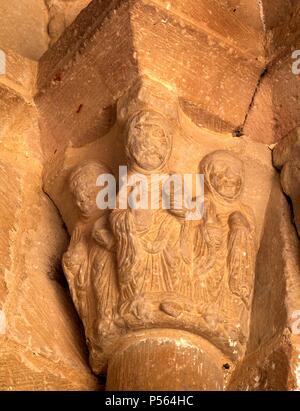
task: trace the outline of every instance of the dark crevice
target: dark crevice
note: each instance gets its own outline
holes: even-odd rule
[[[288,204],[290,211],[291,220],[294,227],[299,238],[298,231],[295,219],[296,218],[295,215],[293,203],[291,198],[283,191],[284,194]],[[281,186],[282,190],[284,189]]]
[[[62,255],[58,255],[60,256],[50,256],[50,267],[51,267],[48,272],[48,276],[51,280],[56,282],[63,288],[67,291],[67,289],[69,293],[69,289],[67,280],[64,274],[61,261]],[[67,228],[64,222],[60,212],[58,208],[47,192],[45,191],[44,187],[42,187],[42,191],[44,194],[48,199],[55,209],[60,219],[62,229],[65,231],[68,236],[69,236]]]
[[[61,214],[59,209],[58,208],[55,203],[50,196],[45,190],[43,186],[42,188],[42,191],[44,194],[49,200],[51,204],[52,204],[60,218],[63,230],[66,232],[70,239],[70,236],[66,225]],[[56,149],[55,151],[57,151]]]
[[[78,338],[79,343],[82,350],[83,355],[87,365],[89,366],[89,351],[86,342],[85,332],[83,324],[81,319],[78,314],[71,295],[68,283],[63,270],[62,265],[62,255],[58,256],[52,256],[51,274],[49,271],[48,276],[51,280],[56,282],[60,286],[61,286],[67,298],[73,307],[74,311],[74,322],[77,326]],[[44,194],[48,199],[54,207],[60,218],[62,227],[69,237],[69,235],[67,228],[64,222],[61,214],[58,208],[55,203],[50,196],[45,190],[42,185],[42,190]],[[102,385],[103,384],[103,380],[99,379],[99,384]]]
[[[233,136],[236,137],[240,137],[245,134],[244,133],[244,129],[250,113],[254,105],[256,96],[260,87],[261,84],[264,78],[267,74],[269,70],[269,64],[267,64],[261,72],[256,85],[254,92],[252,97],[247,111],[242,125],[236,128],[233,132]]]

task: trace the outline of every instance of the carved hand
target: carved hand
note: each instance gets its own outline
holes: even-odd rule
[[[135,209],[131,211],[133,218],[134,224],[141,229],[146,229],[151,225],[152,217],[152,210]],[[135,230],[135,227],[131,227],[134,228]]]
[[[206,225],[206,229],[209,239],[209,243],[212,244],[218,249],[221,247],[222,243],[222,231],[219,224],[218,225],[216,221],[215,223],[207,223]]]
[[[150,319],[152,314],[151,309],[151,304],[141,296],[137,296],[135,300],[132,303],[131,308],[130,306],[130,311],[137,319],[142,320]]]
[[[93,237],[98,244],[104,247],[109,250],[113,250],[115,246],[115,239],[112,233],[107,229],[100,229],[94,228],[93,233]]]
[[[229,218],[228,223],[231,230],[234,229],[245,228],[249,230],[250,229],[250,225],[247,219],[240,211],[235,211],[237,212],[232,213]]]

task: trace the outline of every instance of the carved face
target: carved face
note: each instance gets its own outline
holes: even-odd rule
[[[164,118],[158,114],[153,112],[145,112],[140,113],[131,120],[128,131],[127,150],[128,155],[133,162],[141,168],[148,171],[156,170],[162,168],[168,159],[170,154],[171,148],[170,140],[166,130]]]
[[[75,171],[71,177],[70,182],[70,187],[75,199],[76,204],[81,212],[83,216],[88,217],[92,215],[99,210],[97,206],[96,200],[99,189],[96,185],[97,179],[99,175],[105,173],[105,174],[110,172],[107,169],[96,163],[91,163],[81,166],[77,169]]]
[[[88,216],[92,214],[97,210],[96,199],[98,191],[96,185],[96,179],[93,180],[89,177],[83,181],[80,178],[77,182],[77,185],[75,193],[75,197],[76,203],[83,215]]]
[[[230,164],[227,162],[219,160],[214,163],[210,175],[210,182],[215,191],[223,197],[230,199],[236,198],[239,194],[241,190],[243,181],[242,180],[241,170],[238,165]]]

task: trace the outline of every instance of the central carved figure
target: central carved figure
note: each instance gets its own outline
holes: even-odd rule
[[[191,279],[192,270],[188,274],[187,264],[181,249],[181,244],[184,221],[180,222],[172,213],[172,209],[166,210],[160,207],[156,210],[148,209],[115,209],[111,215],[111,221],[114,233],[117,240],[117,250],[122,314],[131,313],[139,319],[150,318],[153,310],[153,305],[163,303],[165,299],[176,302],[176,297],[189,289],[185,285],[187,278]],[[129,166],[129,177],[134,173],[140,173],[146,178],[149,196],[158,196],[158,204],[161,203],[164,186],[169,177],[167,163],[171,154],[172,142],[169,125],[160,114],[150,111],[143,111],[134,115],[128,122],[126,136],[126,150]],[[152,189],[153,175],[161,176],[163,172],[165,176],[161,182],[161,189],[155,193]]]
[[[113,210],[98,210],[96,204],[96,181],[99,174],[110,172],[100,163],[86,163],[78,167],[71,173],[69,184],[81,216],[72,235],[68,252],[64,256],[63,265],[77,310],[83,321],[90,353],[90,361],[95,373],[102,373],[121,336],[137,330],[166,328],[187,331],[203,337],[231,359],[238,359],[243,355],[249,332],[249,322],[254,280],[255,245],[255,226],[252,210],[240,201],[244,186],[244,167],[240,159],[227,151],[216,151],[203,158],[198,169],[205,177],[205,211],[202,220],[194,221],[186,220],[187,210],[175,208],[173,192],[164,190],[171,177],[168,165],[172,150],[172,129],[167,119],[156,111],[145,110],[136,112],[129,119],[125,128],[125,146],[129,170],[128,179],[137,174],[147,181],[148,195],[156,197],[158,208],[117,207]],[[134,185],[119,188],[118,200],[126,193],[127,197],[138,187]],[[170,208],[162,207],[162,199],[168,197]],[[155,181],[156,175],[160,180],[160,185]],[[153,181],[158,189],[152,190]]]

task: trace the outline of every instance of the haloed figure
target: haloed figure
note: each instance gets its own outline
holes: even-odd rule
[[[244,167],[242,162],[239,158],[227,151],[219,150],[208,155],[200,162],[200,173],[205,175],[205,211],[202,223],[197,230],[195,248],[195,298],[202,310],[207,316],[208,321],[224,323],[226,327],[242,339],[247,336],[248,331],[249,312],[251,304],[254,276],[255,242],[255,226],[252,210],[241,202],[241,196],[244,185]]]
[[[118,264],[121,298],[125,312],[128,308],[136,317],[141,319],[151,311],[147,303],[168,293],[172,295],[180,289],[179,278],[182,273],[180,269],[182,258],[180,254],[180,245],[181,225],[176,218],[169,210],[162,209],[161,205],[156,209],[152,209],[148,203],[148,209],[137,209],[129,208],[125,210],[119,209],[112,211],[111,221],[118,245]],[[164,182],[168,179],[167,164],[172,150],[172,137],[168,123],[162,115],[152,111],[140,111],[129,120],[126,130],[126,150],[129,167],[129,177],[134,173],[139,173],[147,180],[148,194],[155,197],[159,203],[162,197],[162,190],[151,190],[151,185],[156,176],[165,174]]]
[[[69,187],[79,211],[80,217],[71,237],[69,248],[63,258],[63,266],[70,288],[73,300],[84,325],[87,340],[91,355],[91,364],[94,370],[97,371],[97,348],[102,338],[116,333],[114,321],[117,315],[118,293],[114,249],[114,238],[109,229],[108,219],[110,211],[98,209],[96,199],[99,189],[96,185],[97,179],[101,174],[109,174],[110,172],[105,165],[97,162],[87,162],[75,169],[71,174],[69,181]]]

